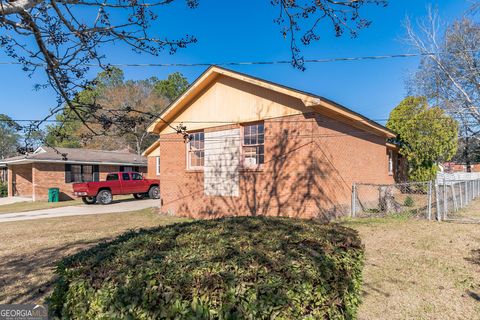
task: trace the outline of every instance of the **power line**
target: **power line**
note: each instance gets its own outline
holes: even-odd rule
[[[187,120],[183,121],[177,120],[173,120],[168,123],[185,124],[201,124],[205,123],[210,124],[243,124],[257,120],[248,121],[244,121],[238,122],[239,121],[217,120]],[[277,118],[268,118],[264,119],[269,122],[295,123],[302,122],[337,122],[340,120],[332,119],[324,119],[326,118],[319,119],[314,117],[301,120],[302,119],[289,120]],[[57,122],[61,123],[68,122],[78,122],[78,119],[66,119],[62,120],[52,119],[0,119],[0,122]],[[389,120],[389,118],[374,118],[370,119],[366,119],[356,120],[358,122],[385,122]],[[456,119],[447,115],[446,115],[439,117],[435,117],[435,119],[446,119],[444,120]],[[395,120],[416,120],[409,117],[401,118],[395,116]],[[98,122],[86,121],[90,124],[98,123]],[[478,123],[472,120],[467,123]],[[418,119],[418,121],[422,121],[424,119]],[[297,114],[299,116],[303,114]],[[318,115],[322,116],[321,114]]]
[[[266,65],[287,64],[291,64],[293,60],[277,60],[275,61],[246,61],[234,62],[236,61],[224,62],[196,63],[114,63],[108,64],[108,66],[121,67],[208,67],[213,65],[222,66],[232,66],[255,65]],[[472,50],[449,52],[437,52],[415,53],[405,53],[385,55],[362,56],[352,57],[341,57],[317,59],[307,59],[303,60],[303,63],[325,63],[349,61],[379,60],[401,58],[423,57],[434,56],[439,54],[456,53],[475,53],[480,52],[480,48],[479,50]],[[23,65],[24,63],[13,61],[0,61],[0,65]],[[41,67],[47,66],[45,63],[28,63],[29,65]],[[99,64],[86,63],[81,65],[89,67],[95,67]]]

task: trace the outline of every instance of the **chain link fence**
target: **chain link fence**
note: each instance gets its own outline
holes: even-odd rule
[[[383,217],[391,215],[402,215],[425,219],[432,219],[433,210],[432,205],[434,202],[433,182],[414,182],[412,183],[384,184],[354,184],[352,190],[352,217]]]
[[[372,184],[358,183],[353,185],[352,192],[351,217],[383,217],[397,215],[430,220],[450,220],[461,219],[480,220],[480,214],[476,217],[469,217],[464,209],[480,196],[480,173],[462,173],[448,174],[440,173],[435,181],[423,182],[415,182],[391,184]]]

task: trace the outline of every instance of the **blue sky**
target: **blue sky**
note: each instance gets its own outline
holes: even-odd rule
[[[193,33],[198,39],[198,43],[181,50],[175,55],[163,54],[158,57],[136,54],[124,46],[110,46],[103,49],[110,63],[196,63],[213,62],[286,60],[290,59],[289,42],[281,36],[279,27],[272,22],[277,12],[270,4],[269,0],[226,1],[222,0],[200,0],[198,9],[187,9],[183,1],[179,1],[173,5],[163,8],[159,18],[152,27],[152,34],[173,36]],[[300,71],[289,65],[260,65],[231,67],[233,69],[299,89],[315,93],[336,101],[372,119],[385,119],[393,107],[397,105],[406,94],[405,81],[418,64],[418,58],[406,58],[371,61],[306,64],[307,71]],[[440,16],[447,23],[462,15],[468,5],[467,0],[390,0],[387,8],[371,6],[365,7],[362,12],[364,17],[371,19],[373,23],[369,28],[361,31],[358,38],[352,39],[347,35],[340,38],[334,37],[330,25],[322,25],[321,40],[301,50],[306,59],[312,59],[405,53],[411,51],[401,40],[404,34],[402,23],[407,15],[414,19],[423,17],[429,4],[438,6]],[[55,96],[50,89],[34,91],[33,86],[45,77],[41,73],[29,78],[17,65],[0,65],[0,113],[5,113],[15,119],[39,119],[47,113],[50,107],[55,106]],[[125,67],[126,79],[141,79],[153,76],[162,77],[179,70],[192,82],[206,67]],[[11,60],[0,52],[0,62]],[[92,76],[99,70],[92,70]]]

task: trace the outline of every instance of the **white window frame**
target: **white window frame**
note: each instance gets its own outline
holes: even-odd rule
[[[261,123],[256,122],[258,123],[251,123],[242,125],[241,146],[241,161],[244,168],[258,168],[263,166],[265,162],[265,126],[264,122],[259,122]],[[262,143],[250,144],[245,144],[245,129],[248,127],[258,126],[260,125],[264,126],[263,127],[263,141]],[[263,162],[261,163],[254,164],[250,164],[245,161],[246,157],[245,149],[249,147],[263,147]],[[259,135],[258,132],[257,130],[257,135]]]
[[[191,154],[194,152],[191,147],[192,143],[200,140],[195,140],[195,136],[198,135],[202,135],[203,137],[203,149],[197,149],[201,152],[203,152],[203,163],[205,163],[205,135],[204,131],[200,131],[191,133],[190,132],[190,136],[193,136],[187,144],[186,142],[186,164],[187,170],[202,170],[204,169],[204,165],[198,166],[192,166],[191,163]]]
[[[160,174],[160,156],[156,156],[156,175],[159,176]]]
[[[393,175],[393,171],[394,167],[393,162],[393,150],[388,150],[388,173],[389,175]]]

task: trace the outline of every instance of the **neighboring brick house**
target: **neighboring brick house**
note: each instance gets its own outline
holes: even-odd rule
[[[354,182],[373,183],[394,183],[396,147],[387,144],[387,139],[395,137],[395,133],[355,112],[322,97],[293,89],[219,67],[211,67],[200,76],[162,115],[148,130],[159,135],[158,148],[162,211],[170,214],[200,218],[234,215],[276,215],[309,218],[330,218],[348,212],[351,201],[351,187]],[[179,124],[184,125],[191,137],[187,143],[175,130]]]
[[[123,171],[133,171],[146,172],[146,159],[138,155],[126,152],[94,150],[84,149],[39,147],[34,153],[1,160],[0,164],[6,165],[8,169],[8,196],[30,197],[34,200],[44,200],[48,198],[48,188],[60,188],[60,200],[67,200],[73,198],[72,184],[76,182],[98,181],[103,180],[108,172]]]
[[[148,168],[147,173],[147,177],[150,179],[158,179],[160,175],[160,145],[158,140],[157,140],[143,152],[143,156],[147,157]]]

